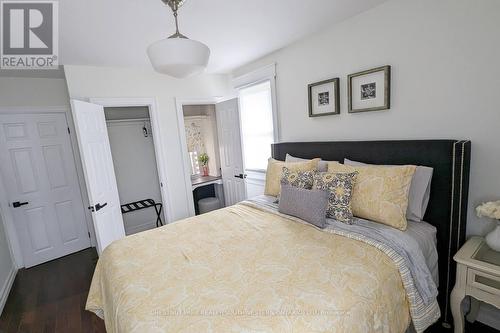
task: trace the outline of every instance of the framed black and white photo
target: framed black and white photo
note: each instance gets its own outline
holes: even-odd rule
[[[311,84],[308,85],[309,111],[309,117],[314,117],[340,114],[339,82],[339,77]]]
[[[348,109],[349,113],[384,110],[390,109],[390,90],[391,68],[389,65],[380,67],[361,72],[348,75]]]

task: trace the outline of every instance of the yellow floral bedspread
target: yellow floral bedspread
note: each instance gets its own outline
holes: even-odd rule
[[[398,269],[388,256],[371,245],[317,229],[256,208],[240,204],[128,237],[112,244],[105,250],[97,264],[87,302],[86,308],[104,318],[107,332],[350,332],[404,332],[410,323],[408,302]]]

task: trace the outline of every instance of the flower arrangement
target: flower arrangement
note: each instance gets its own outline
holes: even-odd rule
[[[209,160],[209,156],[205,153],[202,153],[198,158],[199,163],[201,164],[202,170],[202,174],[203,176],[207,176],[209,175],[208,164]]]
[[[496,201],[494,202],[490,202],[484,203],[480,205],[476,208],[476,212],[478,217],[486,217],[491,218],[497,221],[496,229],[495,227],[491,232],[486,235],[485,240],[488,246],[492,249],[496,251],[500,252],[500,201]]]
[[[476,212],[478,217],[486,217],[498,220],[500,220],[500,200],[498,201],[484,203],[480,205],[476,208]]]
[[[202,153],[198,158],[198,160],[202,166],[206,166],[207,165],[209,160],[209,156],[205,153]]]

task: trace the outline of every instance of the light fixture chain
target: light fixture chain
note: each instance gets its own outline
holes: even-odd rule
[[[174,11],[173,15],[174,15],[176,30],[176,34],[179,35],[180,35],[178,21],[178,15],[177,11]]]
[[[165,4],[169,6],[172,10],[175,21],[175,25],[176,29],[175,33],[168,38],[186,38],[187,40],[187,37],[181,34],[179,30],[178,15],[178,9],[184,4],[185,0],[162,0]]]

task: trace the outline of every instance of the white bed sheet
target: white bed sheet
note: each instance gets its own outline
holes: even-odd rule
[[[408,221],[408,226],[406,232],[414,238],[419,245],[425,258],[428,267],[432,274],[434,280],[437,286],[439,286],[438,255],[437,250],[437,240],[436,236],[437,230],[434,226],[426,222],[420,221],[422,222]]]

